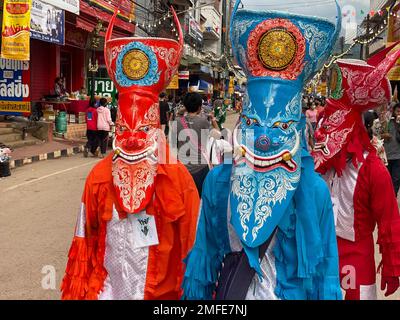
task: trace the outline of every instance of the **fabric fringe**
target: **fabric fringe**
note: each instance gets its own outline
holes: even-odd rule
[[[182,286],[185,292],[184,299],[193,300],[207,300],[212,299],[212,295],[215,288],[215,285],[218,279],[218,273],[222,263],[219,257],[210,257],[201,250],[194,248],[189,254],[184,261],[185,265],[190,260],[190,264],[186,266],[186,270]]]
[[[80,300],[85,299],[85,296],[88,290],[88,275],[90,274],[89,265],[90,250],[88,249],[87,242],[87,238],[74,237],[69,253],[68,257],[69,257],[64,278],[61,285],[62,297],[63,300]]]

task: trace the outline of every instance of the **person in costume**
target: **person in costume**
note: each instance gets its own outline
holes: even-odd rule
[[[377,299],[373,231],[378,226],[378,244],[383,258],[379,267],[381,271],[381,290],[385,290],[386,297],[392,294],[399,288],[400,264],[400,219],[399,210],[388,171],[372,146],[366,129],[362,120],[362,113],[369,109],[376,108],[390,101],[391,89],[386,74],[400,56],[400,51],[394,51],[387,56],[379,54],[381,58],[373,57],[367,62],[359,60],[338,60],[332,69],[331,96],[328,100],[323,116],[318,125],[315,135],[316,142],[313,154],[317,171],[323,174],[330,188],[334,210],[336,230],[340,261],[340,273],[342,287],[345,291],[345,299]]]
[[[83,195],[81,208],[78,218],[64,278],[62,282],[62,299],[179,299],[182,293],[181,284],[184,272],[183,259],[193,245],[200,201],[192,178],[184,166],[169,155],[165,137],[160,128],[158,96],[167,86],[179,65],[183,47],[182,31],[174,10],[174,19],[178,27],[179,41],[161,38],[132,38],[110,39],[117,12],[110,22],[105,39],[105,58],[108,71],[119,92],[119,105],[113,153],[97,164],[87,178]]]
[[[340,31],[340,10],[337,5],[337,25],[325,19],[284,12],[240,9],[238,0],[233,11],[230,32],[235,57],[247,76],[247,90],[243,100],[243,110],[233,135],[235,154],[233,161],[214,168],[208,175],[203,186],[202,203],[195,244],[185,261],[187,265],[183,285],[185,299],[208,299],[219,298],[220,287],[227,286],[222,275],[228,264],[226,259],[239,251],[255,273],[242,295],[242,299],[341,299],[338,269],[338,257],[331,201],[328,188],[322,178],[314,172],[313,158],[308,153],[304,137],[305,119],[301,119],[302,87],[322,65],[330,53]],[[262,249],[268,238],[269,247]]]

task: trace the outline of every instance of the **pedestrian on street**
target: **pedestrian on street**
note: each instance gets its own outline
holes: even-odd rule
[[[390,173],[392,180],[396,196],[397,196],[400,188],[400,103],[394,106],[392,116],[388,124],[388,132],[382,135],[385,140],[384,146],[386,151],[388,162],[388,169]]]
[[[192,176],[200,195],[202,191],[202,186],[205,179],[210,168],[209,159],[206,152],[207,146],[205,142],[208,141],[210,131],[212,128],[219,130],[218,125],[214,116],[210,113],[211,128],[210,123],[206,117],[201,116],[202,106],[203,101],[201,95],[198,93],[193,92],[186,95],[183,102],[187,112],[187,115],[181,116],[177,121],[177,134],[172,137],[177,137],[178,159],[184,164]],[[185,130],[187,131],[182,136],[181,132]],[[202,135],[207,135],[207,137],[202,137]]]
[[[101,98],[100,101],[100,105],[98,109],[97,110],[98,115],[97,124],[97,130],[98,128],[97,134],[99,142],[101,154],[100,157],[104,159],[107,149],[109,134],[114,123],[112,122],[110,109],[107,108],[107,99],[105,98]]]
[[[312,125],[313,130],[317,129],[316,128],[317,122],[318,111],[316,110],[316,106],[315,102],[311,102],[313,103],[309,103],[309,108],[306,112],[306,117],[308,118]]]
[[[168,135],[168,129],[169,109],[169,105],[167,101],[166,100],[166,95],[163,91],[159,96],[159,101],[160,117],[161,127],[166,136]]]
[[[98,140],[97,127],[98,113],[97,115],[96,101],[95,99],[91,99],[89,103],[89,107],[86,112],[87,136],[87,142],[85,146],[84,153],[84,157],[88,157],[89,150],[90,152],[93,156],[96,156],[97,149],[99,145]]]

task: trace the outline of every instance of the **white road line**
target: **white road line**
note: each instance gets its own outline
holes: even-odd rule
[[[96,162],[98,162],[98,160],[96,160],[84,164],[69,168],[64,170],[58,171],[54,173],[43,176],[39,178],[22,183],[8,188],[3,190],[3,193],[14,190],[20,187],[24,186],[46,179],[50,177],[64,173],[70,171],[86,166],[91,165]]]

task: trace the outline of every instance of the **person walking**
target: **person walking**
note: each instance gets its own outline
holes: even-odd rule
[[[89,151],[94,156],[96,156],[96,152],[99,144],[98,142],[97,127],[98,114],[97,113],[96,103],[95,99],[91,99],[89,103],[89,107],[86,112],[87,138],[87,142],[84,149],[84,157],[88,157]]]
[[[162,130],[165,134],[167,137],[168,133],[168,129],[169,109],[169,105],[167,101],[166,100],[166,95],[163,91],[159,96],[159,101],[160,117],[160,121]]]
[[[107,107],[107,99],[105,98],[101,98],[100,101],[100,105],[98,109],[97,110],[98,115],[97,124],[97,130],[98,128],[97,134],[100,147],[101,154],[100,157],[104,159],[107,149],[109,133],[111,130],[111,126],[115,125],[114,124],[111,118],[111,113],[109,109]]]
[[[200,195],[201,195],[203,183],[210,169],[209,160],[206,151],[210,130],[210,122],[204,117],[200,115],[203,101],[200,94],[193,92],[186,95],[183,102],[187,112],[187,115],[181,116],[177,121],[177,134],[172,136],[177,137],[178,158],[186,167],[192,176]],[[219,128],[215,118],[211,113],[210,117],[211,125],[214,129],[219,130]],[[206,139],[203,135],[207,135]]]
[[[318,111],[316,110],[316,106],[315,102],[311,102],[313,103],[309,103],[309,108],[306,112],[306,116],[308,120],[309,119],[310,123],[311,122],[313,130],[317,129],[316,128],[317,122]]]
[[[381,135],[385,140],[384,145],[388,161],[388,169],[390,173],[396,196],[397,196],[400,188],[400,103],[393,106],[393,113],[391,118],[388,124],[388,133]]]

